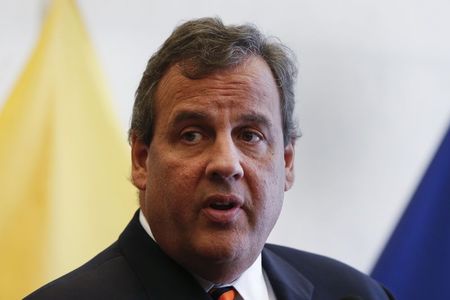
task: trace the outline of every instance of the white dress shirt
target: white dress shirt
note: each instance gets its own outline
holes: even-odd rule
[[[236,300],[276,300],[276,298],[269,280],[268,280],[267,276],[262,268],[261,253],[252,265],[247,270],[243,272],[239,278],[232,282],[215,286],[214,283],[208,281],[194,274],[192,274],[203,288],[207,291],[214,287],[228,286],[232,285],[239,294],[236,298]],[[139,219],[140,223],[144,229],[153,240],[155,240],[152,233],[149,225],[141,210],[139,213]]]

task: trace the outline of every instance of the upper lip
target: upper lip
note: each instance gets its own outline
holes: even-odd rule
[[[206,208],[210,207],[215,204],[227,204],[233,207],[241,207],[244,203],[243,199],[240,197],[236,195],[232,194],[214,194],[207,197],[205,202],[204,203],[204,208]]]

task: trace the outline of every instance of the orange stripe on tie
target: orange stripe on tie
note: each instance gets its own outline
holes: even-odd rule
[[[214,288],[208,292],[210,293],[210,294],[214,300],[235,300],[236,294],[236,290],[231,286],[226,286],[228,287]]]

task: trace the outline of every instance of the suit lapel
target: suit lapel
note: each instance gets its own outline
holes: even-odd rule
[[[269,279],[277,299],[290,300],[308,300],[312,299],[313,290],[314,288],[311,282],[307,279],[282,258],[269,249],[265,247],[262,253],[262,262],[263,268]]]
[[[126,259],[144,287],[149,298],[153,300],[166,299],[175,299],[210,300],[209,296],[201,287],[191,275],[174,261],[164,254],[157,244],[150,238],[140,224],[137,211],[132,220],[119,238],[119,246]]]

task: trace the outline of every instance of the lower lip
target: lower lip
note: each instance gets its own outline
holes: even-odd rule
[[[224,210],[220,210],[209,207],[203,209],[203,212],[209,220],[215,223],[225,224],[232,223],[237,217],[237,216],[240,212],[240,207],[234,207],[230,209]]]

